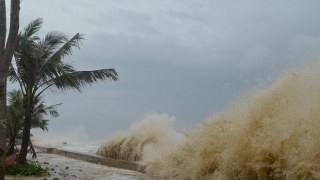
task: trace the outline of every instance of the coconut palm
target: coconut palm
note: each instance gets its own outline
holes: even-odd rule
[[[9,141],[7,152],[8,155],[14,153],[14,148],[16,143],[15,141],[18,135],[23,129],[24,122],[24,118],[23,97],[21,90],[13,90],[8,93],[8,100],[9,104],[7,108],[8,116],[6,125],[7,127],[7,134]],[[31,128],[39,128],[43,130],[44,131],[48,131],[48,121],[50,120],[43,118],[46,116],[50,115],[55,118],[59,116],[59,114],[56,109],[57,105],[58,106],[62,104],[57,104],[49,106],[46,106],[42,96],[39,96],[39,98],[35,100],[35,109],[32,115],[31,124]]]
[[[23,125],[24,116],[23,101],[23,96],[21,92],[22,91],[18,91],[14,90],[8,93],[8,100],[9,104],[7,107],[7,124],[6,122],[7,130],[7,138],[9,139],[9,143],[7,149],[7,155],[9,155],[13,153],[14,152],[15,142],[16,139],[18,134],[21,130]]]
[[[24,102],[25,118],[23,131],[23,135],[20,153],[18,160],[18,164],[26,164],[27,149],[30,133],[32,114],[35,110],[34,106],[35,104],[34,100],[46,91],[48,90],[52,92],[64,92],[68,90],[75,90],[80,92],[85,87],[98,81],[111,80],[116,81],[118,76],[115,69],[104,69],[89,71],[77,71],[70,62],[63,59],[66,57],[72,55],[72,48],[79,48],[82,40],[84,39],[82,35],[78,33],[69,40],[66,35],[60,32],[50,32],[42,39],[35,35],[41,27],[42,23],[42,19],[40,18],[31,22],[24,30],[25,31],[19,33],[19,40],[14,58],[15,64],[11,66],[8,75],[9,81],[13,82],[18,82],[24,95]]]

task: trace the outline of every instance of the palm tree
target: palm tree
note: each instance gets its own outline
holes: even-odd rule
[[[60,32],[50,32],[42,39],[35,35],[41,27],[42,23],[42,19],[40,18],[31,22],[24,30],[24,32],[19,32],[19,41],[16,49],[15,58],[15,65],[11,66],[8,75],[9,81],[14,82],[18,82],[24,95],[24,101],[25,119],[23,131],[23,135],[20,153],[18,160],[18,164],[26,164],[27,149],[30,133],[32,114],[35,110],[34,106],[35,104],[34,100],[46,91],[49,90],[52,92],[64,92],[71,89],[81,92],[83,88],[98,81],[111,80],[116,81],[118,76],[115,69],[104,69],[89,71],[77,71],[70,62],[64,61],[65,57],[72,55],[72,48],[79,48],[82,40],[84,39],[82,35],[78,33],[69,40],[66,35]]]
[[[7,155],[14,153],[15,141],[19,132],[21,131],[23,124],[24,117],[23,100],[23,96],[21,92],[22,91],[18,91],[14,90],[8,93],[8,100],[9,104],[7,107],[7,124],[6,122],[7,130],[7,138],[9,139],[9,143],[7,149]]]
[[[15,141],[18,135],[23,129],[24,119],[23,96],[21,90],[13,90],[8,93],[8,100],[9,104],[7,109],[8,115],[6,126],[7,126],[7,134],[9,141],[7,152],[8,155],[14,153]],[[35,100],[35,109],[32,115],[31,124],[31,128],[39,128],[43,130],[44,131],[48,131],[48,119],[44,119],[45,116],[50,115],[55,118],[59,116],[59,114],[56,109],[57,105],[58,107],[62,103],[49,106],[46,106],[42,96],[39,97],[39,98]]]

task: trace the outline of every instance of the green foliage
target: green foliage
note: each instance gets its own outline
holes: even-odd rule
[[[12,164],[6,167],[6,171],[4,172],[8,175],[15,175],[32,176],[44,176],[48,174],[49,174],[46,169],[43,169],[40,165],[30,164],[24,165],[20,165],[16,163],[14,164]]]
[[[8,75],[9,81],[13,83],[18,82],[25,97],[26,105],[33,106],[33,100],[47,90],[54,92],[64,92],[71,89],[81,92],[82,89],[99,81],[111,80],[115,81],[118,80],[118,75],[114,68],[89,71],[79,71],[75,69],[72,62],[64,59],[65,58],[72,55],[73,48],[79,48],[84,39],[83,35],[78,33],[69,39],[64,33],[55,31],[49,32],[44,38],[40,39],[36,34],[40,29],[43,22],[41,18],[38,18],[30,23],[23,31],[19,33],[19,38],[12,65],[9,70]]]
[[[118,75],[114,68],[89,71],[85,70],[81,71],[76,70],[71,61],[67,61],[65,58],[72,55],[73,48],[79,48],[84,39],[83,35],[78,33],[69,39],[64,33],[53,31],[48,33],[44,38],[40,39],[36,34],[40,29],[43,22],[41,18],[38,18],[30,23],[25,29],[24,32],[20,32],[13,61],[9,69],[8,76],[8,80],[12,83],[19,83],[23,96],[25,114],[25,118],[23,131],[28,136],[30,133],[32,117],[32,112],[38,111],[35,109],[36,101],[45,91],[58,92],[64,92],[71,89],[81,92],[82,89],[99,81],[111,80],[115,81],[118,80]],[[28,141],[30,137],[23,137],[18,163],[25,164],[27,148],[25,142]],[[50,111],[50,115],[56,115],[56,112]]]
[[[7,107],[7,121],[6,125],[7,129],[7,136],[13,141],[9,142],[7,152],[8,155],[14,153],[15,141],[19,133],[23,131],[24,119],[25,112],[23,105],[23,94],[21,90],[13,90],[8,93],[8,100],[9,104]],[[37,98],[34,98],[34,109],[32,113],[31,128],[39,128],[43,130],[43,131],[48,130],[48,119],[45,119],[45,116],[51,115],[50,116],[55,118],[60,115],[56,109],[56,107],[62,104],[57,104],[49,106],[46,106],[42,96],[38,96]],[[31,141],[29,142],[31,150],[33,150],[33,147]],[[33,152],[33,157],[36,157],[35,151],[31,151]]]

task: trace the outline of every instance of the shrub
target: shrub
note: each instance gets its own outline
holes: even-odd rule
[[[12,164],[6,167],[6,169],[5,173],[8,175],[15,175],[32,176],[43,176],[49,174],[46,169],[43,169],[40,165],[30,164],[24,165],[20,165],[16,163],[14,164]]]

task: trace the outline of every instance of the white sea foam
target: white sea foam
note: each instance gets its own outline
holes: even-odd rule
[[[60,149],[64,149],[66,150],[80,152],[91,153],[95,153],[97,150],[100,144],[101,143],[97,142],[95,143],[71,143],[63,144],[60,148]]]
[[[48,130],[50,131],[45,132],[40,136],[36,136],[32,137],[33,144],[36,145],[40,146],[51,147],[68,150],[73,151],[90,153],[94,153],[98,148],[99,144],[101,144],[101,142],[97,141],[89,141],[88,138],[87,134],[84,128],[80,126],[75,129],[71,130],[60,131],[53,129]]]

